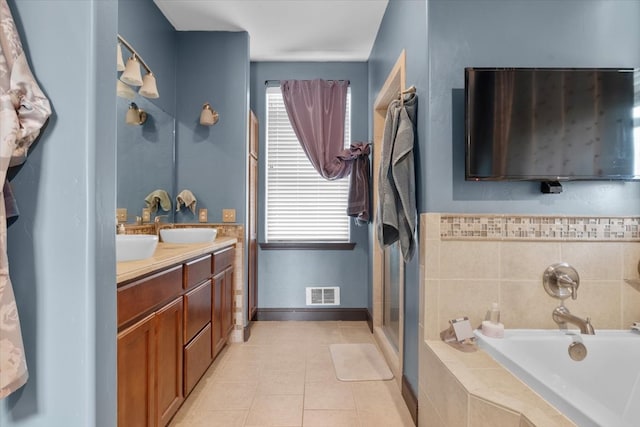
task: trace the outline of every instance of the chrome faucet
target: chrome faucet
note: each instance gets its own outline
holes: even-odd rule
[[[583,319],[570,313],[567,307],[562,304],[555,308],[552,315],[553,319],[558,325],[562,329],[566,329],[567,322],[577,326],[580,330],[581,334],[595,335],[594,329],[590,321],[590,318]]]
[[[555,308],[552,314],[552,318],[558,325],[561,329],[566,329],[567,322],[579,327],[581,334],[595,335],[595,332],[589,317],[583,319],[570,313],[569,309],[564,304],[564,300],[570,297],[574,300],[577,298],[577,290],[579,286],[579,276],[576,270],[566,263],[558,263],[550,266],[546,269],[543,275],[543,285],[548,294],[553,297],[561,300],[561,304]]]
[[[154,220],[154,224],[158,225],[161,221],[161,218],[168,218],[169,215],[156,215]]]
[[[155,233],[158,234],[161,227],[161,222],[162,218],[166,218],[165,219],[169,217],[169,215],[156,215],[154,219]]]

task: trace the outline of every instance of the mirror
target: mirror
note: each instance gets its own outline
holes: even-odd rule
[[[171,200],[172,208],[168,211],[163,211],[160,207],[157,212],[151,214],[151,222],[158,215],[169,215],[165,222],[174,222],[175,201],[176,191],[174,183],[174,162],[175,118],[142,96],[138,96],[133,100],[138,107],[147,113],[147,119],[143,125],[129,125],[125,123],[125,116],[132,101],[116,96],[117,102],[117,208],[127,208],[127,223],[135,223],[136,216],[142,216],[142,209],[146,207],[145,198],[156,189],[166,190]]]

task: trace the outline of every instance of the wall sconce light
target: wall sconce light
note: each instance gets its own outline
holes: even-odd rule
[[[136,104],[132,102],[130,105],[125,118],[125,122],[130,125],[142,125],[147,119],[147,113],[143,110],[138,108]]]
[[[135,50],[122,36],[118,35],[117,56],[117,71],[123,71],[120,80],[125,83],[132,86],[141,86],[138,92],[141,95],[148,98],[159,98],[155,76],[149,67]],[[122,44],[130,51],[132,55],[127,61],[125,66],[122,57]],[[145,68],[147,73],[143,78],[141,74],[140,65]]]
[[[217,111],[213,110],[209,103],[205,103],[202,108],[200,116],[200,124],[204,126],[211,126],[217,123],[219,119],[219,115]]]
[[[116,88],[116,92],[117,96],[123,98],[127,99],[131,101],[135,99],[136,93],[132,88],[124,83],[120,80],[116,80],[117,84]]]
[[[117,71],[120,72],[125,70],[125,66],[123,61],[122,52],[122,46],[120,42],[118,42],[117,47]]]

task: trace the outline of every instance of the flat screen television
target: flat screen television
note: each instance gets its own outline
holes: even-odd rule
[[[466,180],[524,180],[547,181],[588,180],[640,180],[640,69],[591,69],[465,68],[465,92]]]

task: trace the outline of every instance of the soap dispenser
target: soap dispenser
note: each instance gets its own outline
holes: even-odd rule
[[[482,323],[481,328],[482,333],[486,336],[494,338],[504,338],[504,325],[500,321],[500,311],[498,303],[494,302],[491,306],[487,312],[485,319]]]

